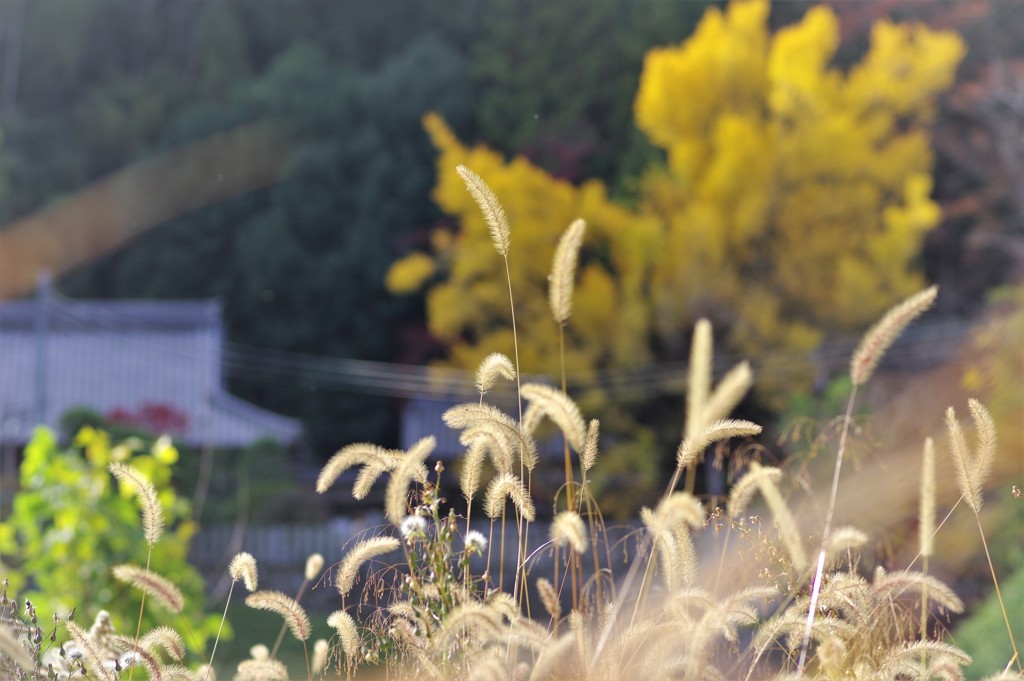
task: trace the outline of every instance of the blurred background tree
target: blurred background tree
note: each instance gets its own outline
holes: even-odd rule
[[[190,541],[199,526],[190,518],[191,502],[176,495],[171,485],[172,469],[180,455],[167,438],[145,441],[136,436],[114,444],[107,433],[87,426],[79,430],[71,447],[60,448],[53,432],[41,426],[27,446],[20,470],[20,492],[16,495],[10,516],[0,524],[0,554],[13,589],[31,599],[41,613],[64,615],[79,607],[79,621],[90,623],[102,608],[114,613],[114,625],[120,633],[132,632],[143,594],[113,578],[111,567],[124,563],[146,566],[149,547],[144,540],[139,504],[133,493],[121,487],[107,469],[111,462],[129,462],[155,486],[168,528],[153,548],[152,564],[157,572],[174,583],[183,593],[186,606],[181,615],[174,615],[157,606],[145,609],[144,627],[187,623],[192,636],[186,644],[199,651],[207,637],[215,635],[220,618],[206,614],[203,577],[187,562]],[[88,613],[80,610],[86,603],[91,609]]]
[[[589,198],[588,209],[639,237],[628,256],[597,248],[633,241],[593,227],[584,263],[590,283],[631,268],[633,281],[592,285],[622,288],[618,320],[647,334],[640,342],[614,341],[617,353],[575,362],[603,366],[685,357],[688,322],[701,313],[715,315],[723,350],[811,347],[819,337],[853,326],[918,275],[896,274],[905,260],[943,286],[941,313],[963,315],[978,310],[989,287],[1012,279],[1021,259],[1020,110],[1014,83],[1022,55],[1021,16],[1010,3],[826,2],[839,21],[803,2],[776,4],[766,19],[755,8],[720,10],[683,49],[707,3],[653,0],[547,3],[536,0],[299,3],[291,13],[265,3],[161,3],[150,0],[83,0],[70,9],[62,0],[0,2],[0,129],[0,222],[21,218],[136,160],[251,122],[271,120],[291,137],[280,184],[170,220],[118,251],[59,279],[58,289],[77,297],[222,297],[232,343],[318,355],[421,362],[448,352],[429,332],[420,298],[389,299],[381,284],[388,262],[431,247],[431,228],[454,225],[431,201],[429,188],[440,183],[421,115],[435,109],[467,145],[482,140],[506,157],[519,156]],[[916,20],[963,33],[972,47],[942,107],[896,105],[882,87],[877,145],[896,161],[886,178],[869,169],[862,186],[851,180],[867,135],[863,119],[843,137],[840,101],[863,107],[863,84],[883,74],[885,65],[866,61],[873,24]],[[294,367],[277,373],[232,370],[232,389],[249,400],[305,419],[315,451],[326,454],[344,442],[367,439],[397,445],[397,400],[369,396]],[[832,255],[843,238],[862,250],[841,266],[847,280],[893,244],[886,289],[822,310],[820,284],[794,287],[787,267],[771,265],[763,277],[754,254],[768,242],[800,267],[818,264],[799,252]],[[816,178],[794,171],[793,157],[805,151],[822,162],[822,144],[855,143],[836,159],[847,166]],[[713,97],[667,89],[657,60],[683,65]],[[877,232],[810,231],[809,224],[852,225],[856,190],[864,193]],[[917,79],[924,47],[911,38],[891,56],[914,68],[899,77]],[[818,64],[797,60],[783,75],[786,45],[804,40]],[[678,403],[653,408],[649,420],[677,420]],[[811,133],[788,148],[778,128],[786,125]],[[635,98],[644,72],[646,93],[677,99],[659,105]],[[751,61],[748,75],[721,61],[730,52]],[[799,96],[822,102],[817,112],[784,100]],[[921,80],[912,80],[905,95],[928,99]],[[934,150],[920,153],[923,130],[934,130]],[[727,252],[740,260],[723,271],[713,263]],[[802,248],[789,252],[777,238],[785,232]],[[920,178],[935,154],[932,189]],[[688,117],[707,134],[681,127],[674,117]],[[750,151],[761,135],[776,140],[763,151]],[[799,188],[808,201],[775,202]],[[735,50],[738,33],[761,43]],[[421,273],[445,270],[419,257]],[[691,276],[706,290],[698,290],[673,279]],[[643,298],[639,311],[623,303],[630,294]],[[565,225],[552,218],[547,244]],[[720,54],[706,48],[712,38],[722,39]],[[668,239],[686,243],[686,249],[664,248]],[[885,116],[896,116],[896,127],[885,133]],[[932,230],[935,203],[945,212]],[[669,262],[693,264],[680,275]],[[649,328],[652,303],[660,325]],[[740,168],[744,183],[728,178]]]
[[[941,212],[930,196],[932,156],[928,128],[934,117],[936,95],[950,86],[965,46],[955,33],[931,31],[922,25],[896,25],[884,19],[874,23],[867,53],[844,73],[832,66],[839,43],[839,25],[833,12],[825,7],[812,7],[799,22],[767,35],[768,2],[734,3],[723,13],[710,9],[692,38],[680,47],[654,50],[648,55],[635,106],[638,127],[667,152],[667,165],[646,174],[643,209],[656,214],[665,226],[662,255],[653,265],[652,283],[658,340],[668,349],[680,344],[695,316],[709,316],[725,333],[730,347],[755,358],[770,352],[809,352],[829,333],[857,331],[893,304],[923,286],[923,279],[913,266],[925,232],[938,224]],[[762,393],[772,398],[793,387],[794,375],[761,376]],[[684,93],[698,93],[686,107],[678,104]]]
[[[443,217],[428,196],[435,179],[433,150],[419,120],[425,111],[438,111],[465,137],[483,136],[505,151],[526,150],[553,173],[569,176],[594,173],[611,181],[622,174],[619,159],[656,153],[629,124],[629,107],[644,51],[653,43],[680,39],[690,31],[703,4],[613,0],[583,6],[501,0],[486,3],[458,0],[442,5],[393,0],[372,3],[304,3],[291,13],[261,3],[164,3],[123,0],[85,0],[68,11],[59,0],[27,4],[5,3],[0,55],[20,54],[20,75],[0,119],[6,138],[0,154],[0,220],[11,222],[135,160],[256,121],[270,120],[287,132],[291,143],[280,184],[170,220],[122,249],[62,277],[57,288],[76,297],[222,297],[231,342],[278,350],[362,359],[417,362],[440,354],[440,345],[426,333],[421,303],[413,298],[394,299],[382,287],[387,266],[404,253],[427,246],[430,230]],[[314,449],[325,455],[345,442],[362,439],[397,445],[397,402],[320,380],[316,373],[287,370],[277,375],[234,372],[231,389],[251,401],[304,419]],[[556,139],[574,130],[589,132],[557,144]],[[525,32],[529,45],[512,50]],[[566,39],[578,53],[566,58]]]
[[[422,254],[395,265],[388,282],[395,292],[412,291],[431,278],[427,307],[430,331],[449,346],[451,363],[470,369],[490,351],[512,352],[504,276],[494,259],[487,227],[454,169],[460,163],[472,168],[490,184],[507,209],[513,226],[510,265],[518,313],[521,371],[555,372],[558,353],[556,328],[543,311],[549,266],[557,238],[574,217],[583,217],[588,223],[567,350],[567,368],[575,386],[597,385],[600,370],[685,359],[690,328],[698,317],[710,317],[728,349],[759,360],[778,353],[807,354],[828,334],[856,332],[924,283],[916,263],[924,234],[940,221],[940,209],[930,197],[932,156],[928,132],[938,94],[950,85],[965,48],[955,33],[876,21],[867,52],[844,72],[831,65],[840,43],[836,15],[826,7],[813,7],[798,22],[770,34],[767,2],[732,2],[726,10],[708,9],[693,35],[678,46],[651,50],[646,56],[634,107],[637,126],[667,155],[642,173],[634,205],[614,203],[600,179],[572,186],[519,157],[509,161],[484,147],[465,147],[437,116],[425,120],[439,153],[435,202],[461,224],[458,230],[440,229],[434,236],[435,267],[425,267]],[[778,408],[791,391],[810,386],[807,363],[759,373],[762,399]],[[588,407],[599,408],[607,390],[583,390]],[[630,464],[651,458],[623,451]]]

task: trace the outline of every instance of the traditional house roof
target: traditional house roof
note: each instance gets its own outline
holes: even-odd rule
[[[267,411],[227,393],[222,370],[223,327],[218,301],[75,301],[52,295],[0,305],[0,443],[27,443],[35,426],[41,423],[57,428],[61,415],[82,406],[114,419],[166,432],[185,444],[232,448],[243,447],[265,436],[291,445],[302,435],[299,421]]]

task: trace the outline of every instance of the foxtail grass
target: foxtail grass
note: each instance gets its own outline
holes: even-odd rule
[[[831,488],[822,533],[820,549],[812,585],[811,595],[797,669],[797,678],[803,676],[810,644],[827,553],[827,546],[836,505],[841,469],[858,388],[869,380],[888,348],[910,323],[933,305],[938,295],[938,286],[933,286],[905,300],[888,311],[864,336],[851,358],[850,369],[852,388],[848,400],[838,447]]]
[[[957,480],[963,497],[974,516],[1013,653],[1008,667],[1015,665],[1020,673],[1024,673],[1024,669],[1006,609],[986,538],[980,515],[983,502],[983,488],[985,479],[991,470],[996,451],[996,432],[993,420],[987,409],[977,400],[971,399],[968,404],[977,435],[977,443],[973,449],[969,448],[953,407],[949,407],[946,413],[946,422]]]

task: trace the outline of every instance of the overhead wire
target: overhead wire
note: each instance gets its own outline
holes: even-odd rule
[[[404,398],[425,397],[447,398],[475,395],[472,371],[442,366],[427,366],[311,354],[221,341],[221,377],[281,385],[293,385],[297,382],[370,395]],[[600,386],[640,399],[682,394],[685,390],[686,362],[675,361],[604,369],[574,383],[574,391],[585,391]],[[812,352],[789,351],[772,353],[754,364],[755,372],[763,376],[780,376],[799,368],[843,366],[857,340],[851,337],[839,337],[827,341]],[[83,328],[123,332],[127,323],[134,329],[150,327],[154,331],[165,330],[167,325],[132,316],[130,311],[94,306],[86,310],[74,301],[55,292],[51,312],[66,323],[73,323]],[[967,335],[969,327],[966,321],[951,322],[927,322],[908,330],[896,350],[907,356],[933,354],[960,343]],[[201,349],[194,345],[182,344],[163,333],[144,338],[127,331],[118,340],[155,347],[170,360],[195,361],[201,357]],[[716,373],[722,373],[743,359],[736,354],[720,353],[716,359]],[[529,380],[551,380],[541,375],[532,375]]]

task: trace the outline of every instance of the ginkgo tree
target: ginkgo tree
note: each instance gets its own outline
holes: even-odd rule
[[[709,8],[692,36],[680,44],[648,52],[634,104],[636,126],[664,153],[664,162],[648,168],[637,181],[637,199],[628,206],[615,203],[597,180],[573,185],[552,177],[518,157],[509,161],[483,146],[468,147],[435,115],[424,121],[439,154],[435,202],[458,221],[460,229],[435,231],[432,254],[416,253],[392,266],[387,282],[393,292],[409,292],[430,281],[427,301],[429,330],[449,345],[452,364],[471,368],[490,351],[511,352],[506,276],[497,264],[484,221],[455,171],[459,163],[473,169],[490,185],[509,213],[513,231],[509,262],[519,328],[521,371],[554,372],[558,331],[544,310],[548,268],[559,234],[577,217],[587,221],[572,320],[567,329],[566,368],[579,384],[588,382],[600,370],[686,357],[689,331],[698,317],[710,317],[727,349],[758,359],[770,353],[812,351],[828,333],[859,331],[895,302],[923,286],[914,264],[924,233],[938,223],[941,211],[930,197],[932,156],[928,131],[939,94],[951,84],[965,47],[955,33],[880,20],[874,24],[866,54],[846,70],[835,65],[840,30],[834,13],[826,6],[813,7],[795,24],[769,32],[767,0],[732,1],[725,10]],[[806,373],[780,371],[758,376],[766,398],[806,385]]]
[[[652,169],[644,179],[642,213],[658,215],[665,246],[652,264],[652,301],[658,312],[657,329],[664,338],[683,336],[705,299],[724,315],[732,347],[755,356],[769,350],[807,350],[817,345],[825,331],[860,329],[895,301],[921,287],[921,277],[911,268],[925,232],[940,221],[939,207],[930,199],[932,154],[927,131],[937,94],[950,85],[965,48],[956,34],[880,21],[873,26],[869,51],[846,74],[831,66],[838,46],[839,27],[832,11],[822,6],[811,9],[799,23],[767,35],[768,2],[734,2],[725,13],[710,9],[693,37],[680,46],[653,50],[648,54],[634,108],[637,125],[668,154],[666,168]]]

